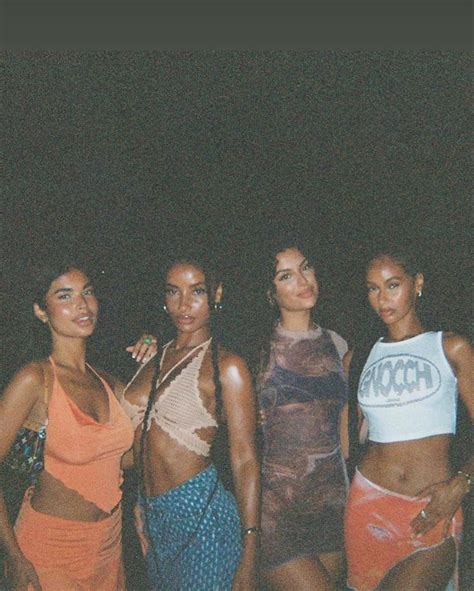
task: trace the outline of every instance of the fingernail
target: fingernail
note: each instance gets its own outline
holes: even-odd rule
[[[136,358],[136,354],[134,353],[132,353],[132,358],[135,359]]]

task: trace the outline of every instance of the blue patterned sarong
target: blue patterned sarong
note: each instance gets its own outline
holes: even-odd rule
[[[148,575],[153,591],[230,591],[241,553],[240,520],[234,496],[224,488],[217,475],[215,467],[211,465],[186,482],[161,495],[152,497],[139,497],[139,506],[141,510],[149,544],[146,560]]]

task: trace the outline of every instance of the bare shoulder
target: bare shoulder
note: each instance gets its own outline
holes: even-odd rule
[[[250,373],[247,364],[243,358],[234,352],[221,347],[219,349],[219,369],[221,373],[221,378],[230,380],[235,379],[247,379],[250,375]]]
[[[43,363],[39,361],[34,361],[23,367],[18,370],[13,377],[12,381],[10,383],[27,389],[33,387],[35,388],[44,384],[44,376]]]
[[[12,400],[18,399],[27,404],[32,404],[42,397],[45,380],[43,367],[45,362],[35,361],[24,366],[17,371],[3,392],[3,397]]]
[[[472,359],[473,349],[469,339],[453,332],[443,332],[443,348],[449,360],[455,364],[464,360]]]

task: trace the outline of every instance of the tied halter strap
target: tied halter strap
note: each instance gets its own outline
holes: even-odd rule
[[[200,349],[199,353],[174,377],[155,401],[150,413],[150,426],[152,421],[181,445],[201,456],[209,456],[211,447],[209,443],[199,437],[195,432],[200,429],[219,426],[217,422],[204,406],[199,391],[198,381],[200,369],[206,352],[212,340],[211,338],[190,350],[186,355],[173,365],[171,369],[161,376],[157,384],[157,388],[167,379],[169,375]],[[136,429],[142,423],[146,405],[133,405],[123,398],[122,404]],[[160,362],[161,369],[166,352],[171,342],[164,346]],[[124,393],[141,370],[143,365],[137,372],[125,389]]]

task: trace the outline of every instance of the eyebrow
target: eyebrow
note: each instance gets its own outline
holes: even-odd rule
[[[203,286],[206,287],[206,283],[203,281],[202,281],[190,285],[191,288],[199,286]],[[167,283],[166,282],[165,287],[173,287],[177,288],[180,287],[176,285],[171,283]]]
[[[53,293],[53,295],[63,292],[65,292],[69,293],[74,291],[73,288],[66,287],[64,288],[60,288],[56,289]],[[83,286],[81,290],[81,291],[88,288],[92,287],[92,283],[90,282],[89,282]]]
[[[282,270],[278,270],[275,272],[275,276],[279,274],[280,273],[288,272],[292,270],[290,269],[280,269]],[[299,268],[305,264],[310,262],[306,259],[304,259],[298,266]]]
[[[403,278],[403,276],[393,276],[389,278],[385,280],[384,279],[384,283],[386,283],[393,280],[402,280]],[[371,281],[367,281],[367,284],[373,284],[376,282]]]

